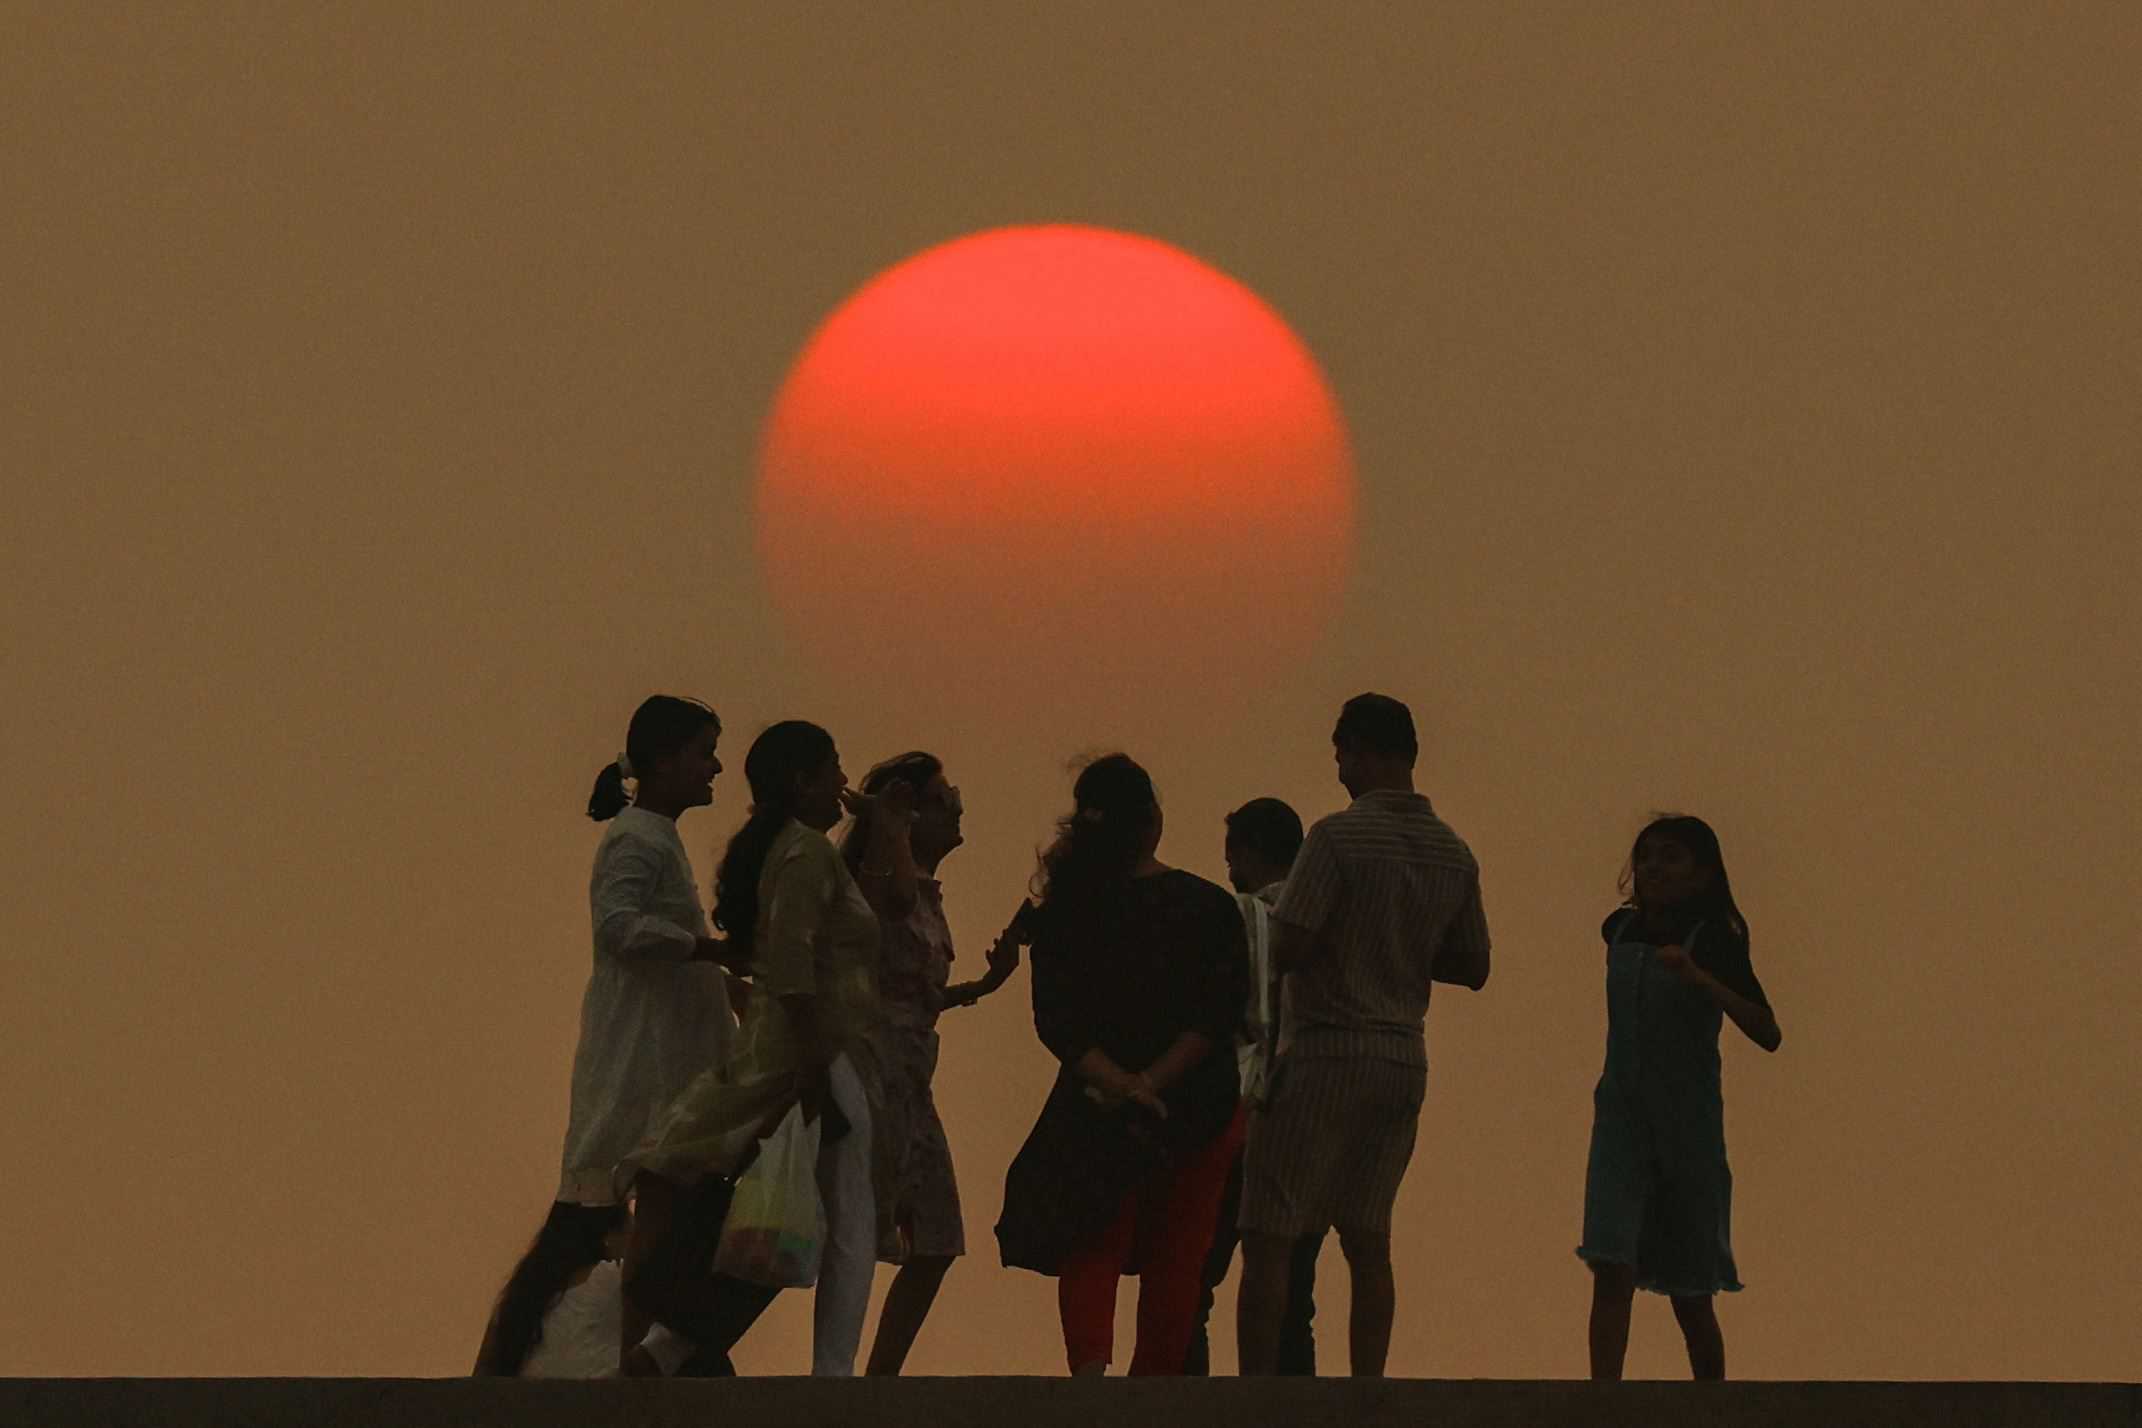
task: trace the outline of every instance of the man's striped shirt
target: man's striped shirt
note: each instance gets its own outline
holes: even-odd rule
[[[1489,945],[1476,861],[1466,844],[1434,812],[1428,799],[1420,794],[1376,789],[1312,826],[1273,916],[1314,934],[1308,958],[1286,978],[1294,1053],[1306,1058],[1363,1057],[1425,1067],[1424,1025],[1438,953],[1484,962]]]

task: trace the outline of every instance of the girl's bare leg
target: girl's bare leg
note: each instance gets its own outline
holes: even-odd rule
[[[896,1376],[901,1372],[905,1360],[933,1304],[952,1261],[946,1256],[913,1256],[898,1269],[884,1301],[866,1371],[868,1376]]]
[[[1694,1379],[1717,1379],[1725,1378],[1725,1349],[1721,1328],[1716,1317],[1713,1296],[1675,1297],[1672,1301],[1674,1312],[1683,1334]]]
[[[1597,1264],[1592,1266],[1594,1277],[1594,1291],[1589,1324],[1589,1339],[1591,1378],[1595,1381],[1621,1381],[1630,1329],[1632,1305],[1635,1288],[1635,1271],[1632,1266]]]

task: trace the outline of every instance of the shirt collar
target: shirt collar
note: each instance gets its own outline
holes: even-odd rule
[[[1367,792],[1354,799],[1350,807],[1357,808],[1374,805],[1393,806],[1417,805],[1426,811],[1433,813],[1432,805],[1426,794],[1388,789],[1375,789]]]

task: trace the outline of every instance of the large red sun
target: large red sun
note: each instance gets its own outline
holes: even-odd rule
[[[812,336],[781,388],[763,432],[758,489],[758,544],[777,601],[799,635],[860,678],[1016,695],[1044,681],[1059,697],[1074,687],[1119,700],[1144,683],[1235,686],[1229,671],[1262,668],[1264,679],[1312,645],[1341,592],[1352,539],[1354,468],[1342,417],[1316,362],[1283,320],[1249,288],[1180,250],[1149,238],[1077,225],[992,229],[931,248],[883,272],[848,298]]]

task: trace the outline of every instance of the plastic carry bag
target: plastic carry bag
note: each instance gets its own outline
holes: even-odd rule
[[[790,1109],[775,1131],[760,1144],[758,1155],[736,1181],[713,1261],[714,1272],[771,1288],[798,1288],[812,1285],[817,1280],[827,1228],[816,1175],[820,1141],[820,1119],[805,1120],[800,1103]]]

